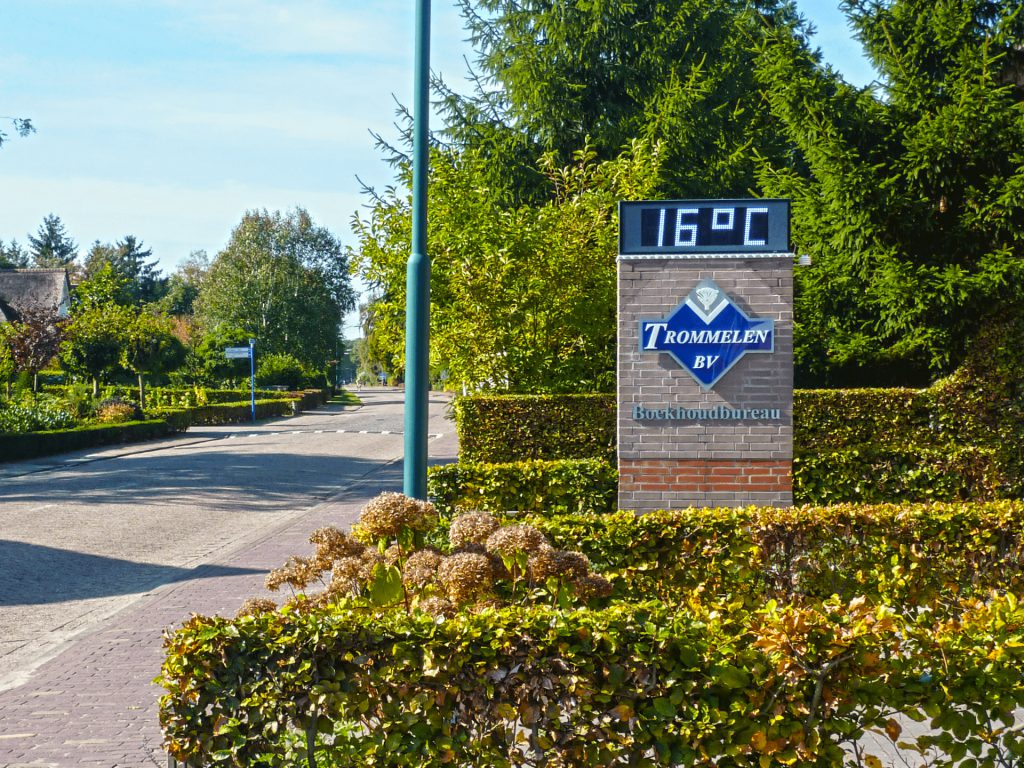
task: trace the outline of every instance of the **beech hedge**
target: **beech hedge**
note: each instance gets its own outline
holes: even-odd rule
[[[371,601],[352,597],[325,605],[299,600],[275,611],[229,619],[194,617],[167,637],[159,716],[172,757],[195,765],[498,766],[688,766],[879,765],[866,734],[887,741],[912,763],[969,767],[1018,765],[1024,756],[1024,676],[1024,611],[1018,602],[1024,592],[1024,502],[977,504],[890,505],[792,509],[692,510],[648,514],[576,515],[530,519],[556,547],[572,545],[618,586],[618,599],[601,609],[562,610],[534,605],[463,612],[447,619],[374,607]],[[908,720],[928,722],[920,736],[901,735]]]
[[[429,468],[427,484],[428,495],[443,516],[450,516],[456,507],[497,512],[515,511],[552,514],[568,512],[609,512],[614,510],[617,502],[617,469],[604,459],[567,459],[550,461],[540,460],[490,464],[470,464],[462,462]]]
[[[1024,585],[1024,501],[1000,501],[984,503],[959,503],[808,506],[798,508],[690,509],[654,512],[638,515],[628,512],[600,515],[531,516],[524,521],[542,530],[555,548],[573,547],[587,555],[596,571],[611,579],[619,598],[655,597],[673,602],[692,590],[729,595],[751,601],[823,599],[835,594],[847,600],[862,594],[910,610],[966,595],[982,595],[993,589],[1020,590]]]
[[[861,598],[806,606],[767,604],[755,612],[694,596],[684,605],[624,604],[601,610],[506,609],[437,620],[423,614],[370,615],[362,606],[343,603],[326,611],[260,614],[235,620],[194,617],[167,639],[168,656],[158,680],[166,690],[158,713],[172,757],[202,765],[460,766],[464,768],[518,766],[840,766],[856,751],[856,765],[881,765],[876,756],[862,750],[862,737],[871,731],[913,753],[945,756],[944,765],[1012,765],[1024,757],[1024,735],[1013,710],[1024,704],[1024,611],[1012,593],[968,604],[956,621],[925,613],[911,622]],[[930,734],[902,739],[899,717],[930,722]]]
[[[616,438],[616,403],[614,395],[589,394],[585,395],[507,395],[462,397],[455,400],[454,407],[458,433],[461,459],[469,463],[500,463],[534,459],[599,458],[614,461]]]

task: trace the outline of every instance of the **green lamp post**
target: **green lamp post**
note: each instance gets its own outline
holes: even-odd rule
[[[407,264],[406,351],[404,439],[404,493],[412,498],[426,499],[426,478],[428,431],[430,259],[427,252],[427,187],[429,160],[429,48],[430,0],[417,0],[413,127],[413,166],[411,254]]]

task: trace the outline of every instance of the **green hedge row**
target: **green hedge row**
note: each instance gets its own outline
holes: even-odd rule
[[[973,503],[842,505],[798,508],[694,509],[654,512],[638,516],[628,511],[602,515],[537,516],[526,521],[544,532],[554,547],[576,549],[587,555],[596,570],[613,580],[618,596],[636,599],[656,596],[671,603],[691,591],[730,595],[758,604],[770,599],[800,601],[837,595],[848,600],[860,594],[908,609],[966,595],[986,595],[990,589],[1024,590],[1024,501]]]
[[[87,425],[75,429],[13,434],[0,434],[0,462],[13,461],[101,446],[151,440],[187,430],[187,418],[178,413],[156,419],[115,424]]]
[[[469,463],[500,463],[532,459],[599,458],[614,460],[616,439],[616,403],[613,395],[512,395],[463,397],[456,399],[454,407],[458,431],[461,459]]]
[[[597,393],[593,395],[475,395],[457,399],[455,409],[462,455],[469,463],[498,463],[534,459],[613,457],[616,438],[616,396]],[[798,390],[793,394],[794,448],[795,454],[869,447],[878,450],[884,447],[933,446],[949,443],[950,431],[933,426],[951,420],[937,417],[936,410],[953,405],[943,400],[940,406],[929,390],[897,389],[865,389],[857,390]]]
[[[468,464],[463,462],[430,468],[428,472],[428,495],[443,516],[450,516],[456,507],[497,512],[514,511],[551,514],[569,512],[611,512],[617,507],[617,469],[607,461],[600,459],[568,459],[548,461],[538,460],[496,464]]]
[[[708,604],[695,595],[686,605],[624,604],[601,610],[504,609],[438,621],[424,614],[373,616],[357,605],[312,612],[269,613],[233,621],[195,616],[167,640],[159,715],[171,756],[198,765],[454,766],[461,768],[528,766],[720,766],[725,767],[842,766],[866,732],[874,732],[891,745],[899,739],[909,757],[937,759],[942,766],[1017,765],[1024,754],[1024,734],[1013,710],[1024,705],[1024,610],[1012,594],[974,605],[952,623],[927,613],[910,622],[862,599],[804,607],[769,604],[753,612],[728,604]],[[898,715],[929,722],[933,734],[902,736]],[[858,764],[882,765],[868,745]]]
[[[793,496],[795,504],[824,504],[842,502],[928,501],[989,500],[1020,497],[1020,479],[1006,464],[1001,452],[994,448],[970,446],[943,448],[855,448],[836,451],[806,452],[793,457]]]
[[[862,502],[1018,498],[1024,491],[1024,435],[1011,417],[1011,426],[985,427],[993,417],[980,395],[955,377],[928,389],[803,390],[794,393],[794,465],[793,486],[795,503]],[[599,458],[614,462],[615,401],[612,395],[584,396],[473,396],[458,399],[456,410],[462,461],[472,465],[544,459]],[[544,496],[541,482],[535,496]]]

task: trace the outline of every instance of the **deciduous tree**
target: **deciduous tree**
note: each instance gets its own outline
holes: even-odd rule
[[[249,211],[233,232],[229,243],[213,262],[203,280],[196,305],[198,314],[210,329],[220,326],[241,329],[247,336],[256,338],[261,350],[273,353],[291,353],[307,365],[320,369],[334,356],[342,315],[353,305],[354,295],[349,282],[347,258],[338,240],[325,228],[315,225],[306,210],[296,209],[289,214]]]

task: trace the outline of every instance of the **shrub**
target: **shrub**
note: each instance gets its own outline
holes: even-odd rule
[[[14,461],[41,456],[50,455],[99,446],[155,439],[186,430],[187,424],[183,423],[180,416],[176,419],[158,419],[140,422],[131,422],[119,424],[89,424],[70,429],[13,434],[5,434],[0,442],[0,461]]]
[[[76,422],[75,416],[70,412],[64,402],[46,394],[42,394],[35,396],[28,396],[20,401],[9,401],[0,406],[0,432],[11,433],[24,433],[45,430],[65,429],[73,427]]]
[[[910,622],[862,599],[798,606],[766,605],[754,611],[694,596],[683,605],[623,604],[596,611],[558,611],[543,605],[458,615],[442,622],[420,613],[374,616],[345,603],[321,612],[264,613],[233,620],[195,616],[169,638],[161,678],[160,719],[172,757],[205,765],[504,766],[840,766],[866,730],[908,742],[908,750],[953,757],[987,753],[1009,766],[1024,747],[1020,725],[1013,726],[1015,708],[1024,703],[1020,666],[1024,641],[1024,611],[1012,594],[969,604],[955,623],[927,613]],[[931,720],[933,734],[901,737],[900,712],[915,720]],[[858,754],[867,765],[881,764],[869,749]]]
[[[305,610],[330,604],[344,598],[359,599],[378,609],[416,610],[439,616],[453,615],[457,610],[491,608],[510,603],[552,602],[563,605],[608,595],[612,585],[590,572],[590,564],[582,554],[553,548],[536,528],[520,524],[504,525],[487,513],[475,512],[459,515],[450,523],[446,553],[427,545],[427,533],[437,527],[440,521],[434,505],[395,493],[385,493],[367,502],[351,535],[329,526],[315,531],[309,539],[317,547],[313,557],[294,557],[267,576],[266,587],[273,592],[286,584],[299,593],[286,606]],[[247,602],[239,613],[247,614],[276,608],[271,601]],[[318,583],[321,588],[312,598],[301,592]]]
[[[769,599],[799,602],[837,594],[846,601],[861,594],[913,613],[918,606],[939,604],[965,595],[983,596],[993,589],[1024,589],[1024,501],[1003,501],[986,503],[893,504],[790,508],[694,509],[654,512],[639,516],[629,512],[600,515],[572,515],[526,518],[556,547],[580,548],[598,571],[611,579],[618,596],[639,599],[656,596],[670,603],[693,591],[734,596],[757,604]]]
[[[553,514],[567,512],[612,512],[617,502],[617,469],[605,459],[566,459],[549,461],[537,460],[495,464],[468,464],[463,462],[430,468],[428,472],[428,493],[443,515],[450,515],[457,507],[503,512],[514,510],[525,512]]]
[[[614,395],[595,394],[591,395],[515,395],[462,397],[455,400],[455,412],[459,437],[461,459],[469,463],[499,463],[537,459],[600,458],[614,462],[616,438],[616,403]]]
[[[95,418],[98,423],[122,423],[130,421],[138,421],[143,419],[141,408],[133,402],[114,397],[105,399],[96,404],[95,413]]]
[[[850,448],[870,447],[876,451],[886,447],[929,446],[946,441],[931,427],[933,400],[927,390],[871,388],[867,389],[813,390],[798,390],[794,392],[793,418],[794,454],[838,451]]]
[[[263,355],[259,360],[256,374],[257,382],[262,386],[284,386],[291,390],[298,390],[311,375],[298,359],[288,353]]]

